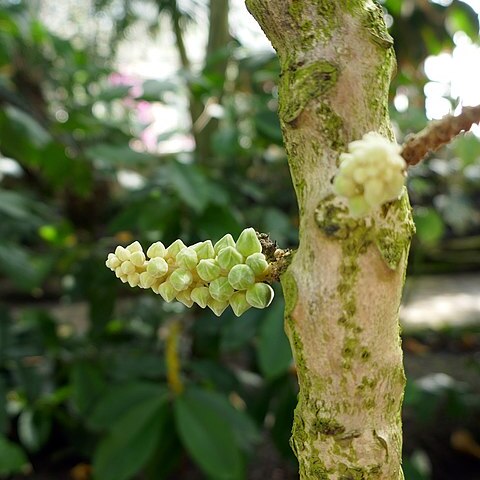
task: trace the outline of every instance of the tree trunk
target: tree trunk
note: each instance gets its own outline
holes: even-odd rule
[[[345,203],[333,195],[331,182],[337,170],[339,153],[346,150],[347,144],[370,131],[376,131],[389,138],[393,138],[388,116],[388,89],[395,62],[391,38],[387,32],[380,7],[371,0],[247,0],[247,5],[271,41],[280,58],[279,115],[300,213],[300,245],[282,281],[286,304],[285,323],[297,366],[300,390],[295,416],[291,444],[299,460],[301,479],[344,480],[376,479],[398,480],[403,478],[401,467],[401,409],[405,380],[399,335],[398,312],[413,224],[406,191],[399,200],[383,206],[376,214],[361,220],[349,216]]]

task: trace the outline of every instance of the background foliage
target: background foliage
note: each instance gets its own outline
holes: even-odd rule
[[[254,478],[261,463],[268,473],[275,461],[294,479],[295,461],[288,445],[297,387],[290,351],[283,330],[281,293],[267,311],[248,311],[240,320],[227,313],[219,319],[207,312],[184,309],[122,286],[104,266],[105,255],[120,243],[184,240],[187,244],[208,238],[219,239],[226,231],[236,235],[247,225],[268,233],[282,246],[294,246],[297,240],[297,212],[276,115],[278,64],[272,52],[251,52],[229,34],[227,2],[158,0],[146,2],[153,13],[146,21],[137,0],[92,2],[91,15],[105,15],[113,25],[106,36],[77,32],[63,39],[38,16],[37,2],[0,0],[0,10],[0,372],[0,477],[46,473],[59,479],[67,471],[73,478],[107,480],[189,478],[233,479]],[[412,255],[411,272],[463,270],[480,266],[480,159],[478,138],[466,136],[411,173],[409,181],[418,231]],[[460,30],[478,40],[478,17],[461,1],[435,3],[389,0],[384,3],[396,45],[399,66],[390,96],[407,95],[410,107],[403,114],[391,108],[399,139],[425,126],[424,58],[453,48],[453,35]],[[146,28],[154,42],[162,27],[174,32],[180,67],[170,79],[133,78],[120,74],[117,53],[125,36],[134,28]],[[459,381],[434,375],[421,382],[409,382],[405,413],[428,424],[450,409],[464,420],[478,418],[480,399]],[[145,111],[157,103],[183,109],[186,126],[159,136],[147,149]],[[198,11],[212,19],[202,66],[191,61],[184,38],[189,28],[208,28],[198,20]],[[421,450],[429,451],[429,443],[406,437],[406,478],[410,480],[429,478]],[[172,387],[171,355],[181,359],[181,394]],[[183,147],[167,154],[161,146],[180,135]]]

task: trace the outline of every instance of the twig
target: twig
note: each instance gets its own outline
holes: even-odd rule
[[[436,151],[442,146],[448,143],[462,131],[468,131],[474,123],[480,123],[480,105],[475,107],[464,107],[462,111],[458,116],[448,115],[440,120],[432,122],[425,128],[418,133],[407,136],[401,154],[408,166],[416,165],[430,153]]]
[[[293,251],[289,249],[284,250],[279,248],[276,242],[271,239],[268,234],[256,232],[262,246],[262,252],[269,263],[269,267],[267,272],[263,281],[270,283],[279,281],[281,276],[286,270],[292,259]]]

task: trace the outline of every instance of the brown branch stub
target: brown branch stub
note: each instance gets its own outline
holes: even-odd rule
[[[256,232],[259,240],[262,246],[262,252],[269,263],[269,268],[263,280],[268,283],[271,283],[279,281],[281,276],[286,270],[292,259],[293,250],[289,249],[280,249],[275,241],[272,240],[268,234]]]
[[[449,143],[450,141],[463,131],[468,131],[474,123],[480,123],[480,105],[475,107],[464,107],[462,111],[458,116],[448,115],[437,121],[432,122],[425,128],[417,134],[408,135],[404,144],[401,154],[409,167],[417,164],[426,157],[429,153],[437,150],[442,146]]]

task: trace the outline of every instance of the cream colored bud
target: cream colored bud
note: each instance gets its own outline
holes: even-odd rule
[[[235,242],[231,234],[226,234],[225,236],[221,238],[218,242],[216,242],[214,246],[214,250],[217,255],[223,249],[227,247],[235,247]]]
[[[121,278],[120,277],[125,274],[123,274],[121,266],[120,266],[115,269],[115,274],[117,278]]]
[[[215,254],[215,251],[212,243],[210,240],[206,240],[208,241],[201,242],[191,247],[192,248],[196,251],[199,260],[206,259],[210,259],[214,258]]]
[[[363,195],[359,195],[349,199],[349,208],[350,214],[354,217],[361,217],[367,215],[370,211],[371,207],[366,201]]]
[[[223,269],[228,271],[235,265],[243,263],[243,257],[235,248],[231,246],[227,246],[219,251],[216,260],[219,266]]]
[[[121,263],[114,253],[109,253],[107,258],[106,265],[106,266],[112,270],[114,270],[118,267],[119,267]]]
[[[139,285],[140,279],[140,275],[137,273],[135,272],[128,275],[128,282],[131,287],[135,287]]]
[[[167,248],[165,256],[171,258],[175,258],[178,253],[183,249],[186,248],[185,244],[179,239],[177,239]]]
[[[220,277],[210,283],[209,288],[209,292],[212,298],[219,301],[223,302],[224,301],[228,301],[234,292],[234,290],[226,277]]]
[[[177,291],[181,291],[186,289],[190,286],[193,281],[192,273],[188,270],[184,269],[177,269],[170,275],[169,280],[170,283]]]
[[[123,274],[118,278],[120,279],[122,283],[127,283],[128,281],[128,275]]]
[[[166,249],[162,242],[159,241],[154,243],[149,247],[147,251],[147,255],[149,258],[164,257],[166,253]]]
[[[201,287],[197,287],[192,290],[190,295],[192,300],[202,308],[206,307],[208,302],[211,298],[210,293],[208,287],[202,286]]]
[[[255,253],[262,253],[262,247],[254,229],[252,228],[248,228],[243,230],[238,239],[236,243],[236,248],[243,256],[247,257]]]
[[[358,188],[355,182],[350,178],[345,175],[337,175],[334,180],[333,184],[334,192],[338,195],[348,197],[352,197],[359,193]]]
[[[268,263],[264,254],[262,253],[255,253],[247,257],[245,264],[251,268],[255,276],[260,276],[266,271],[268,267]]]
[[[121,270],[123,274],[127,275],[131,274],[135,272],[135,266],[129,261],[124,261],[121,266]]]
[[[211,259],[202,259],[199,263],[196,268],[197,273],[201,279],[206,282],[210,282],[214,280],[220,276],[221,270],[219,266],[215,260]]]
[[[224,302],[216,300],[212,298],[208,301],[207,305],[214,313],[216,316],[220,316],[225,310],[228,306],[229,305],[228,301],[224,301]]]
[[[136,267],[141,267],[143,266],[146,259],[145,254],[141,251],[135,251],[137,252],[133,252],[130,258],[130,262]]]
[[[123,247],[119,246],[115,249],[115,254],[120,261],[123,262],[129,260],[131,254],[132,253]]]
[[[149,260],[146,267],[146,271],[152,276],[156,278],[161,278],[167,273],[169,268],[167,263],[164,258],[156,257],[150,260]]]
[[[137,240],[126,247],[126,249],[132,253],[137,252],[142,252],[143,250],[141,245]]]
[[[187,290],[185,290],[180,292],[175,296],[176,300],[184,304],[188,308],[192,307],[193,303],[194,303],[192,299],[191,298],[191,292]]]
[[[365,182],[364,189],[364,196],[365,200],[371,207],[375,207],[383,203],[385,192],[385,185],[383,181],[379,178],[371,178]]]
[[[158,292],[164,300],[168,303],[169,303],[173,300],[174,300],[178,292],[174,288],[169,282],[163,282],[158,288]]]
[[[257,283],[248,288],[246,292],[246,301],[252,306],[256,308],[262,309],[268,307],[273,299],[274,293],[273,289],[268,284],[264,283]]]
[[[139,284],[141,288],[147,289],[152,287],[156,280],[150,273],[146,272],[141,272],[139,280]]]
[[[243,264],[237,265],[232,268],[228,275],[228,281],[232,287],[236,290],[244,290],[251,286],[251,285],[255,283],[255,276],[251,268],[248,265]]]
[[[235,293],[229,298],[229,303],[235,315],[239,317],[248,310],[251,306],[246,299],[246,293],[242,291],[241,293],[240,291]]]
[[[193,248],[188,247],[183,249],[177,254],[176,259],[176,263],[179,267],[184,268],[189,270],[193,270],[197,266],[198,262],[198,258],[197,254]]]

